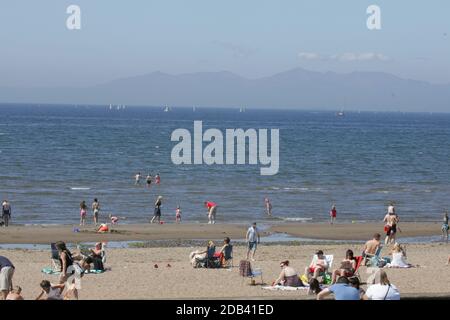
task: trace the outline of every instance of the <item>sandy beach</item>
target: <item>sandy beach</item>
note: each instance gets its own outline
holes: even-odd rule
[[[111,249],[107,252],[108,258],[106,266],[112,269],[102,274],[88,274],[82,280],[82,287],[79,299],[207,299],[211,298],[234,299],[312,299],[304,290],[289,292],[263,290],[257,277],[257,285],[251,287],[249,280],[241,278],[237,267],[239,260],[245,256],[245,246],[234,246],[234,269],[193,269],[189,263],[189,253],[199,247]],[[445,265],[450,249],[449,245],[441,243],[412,245],[407,246],[408,259],[410,263],[421,265],[417,268],[407,269],[387,269],[388,276],[399,289],[403,297],[427,296],[436,297],[450,297],[450,282],[445,280],[450,277],[450,266]],[[302,245],[296,246],[274,245],[261,245],[258,249],[254,267],[262,267],[264,283],[270,284],[277,276],[280,271],[279,262],[286,259],[290,260],[292,266],[302,273],[304,268],[310,261],[314,251],[320,248],[327,254],[334,254],[336,261],[342,259],[346,249],[352,249],[358,254],[361,250],[362,244],[320,245]],[[14,283],[22,287],[24,299],[34,299],[39,293],[39,282],[44,279],[56,282],[58,276],[41,274],[42,267],[50,266],[50,251],[20,250],[13,250],[0,250],[0,255],[6,256],[12,260],[16,267]],[[359,270],[363,281],[368,278],[367,268],[363,267]],[[388,255],[387,249],[383,249],[382,256]],[[156,263],[160,268],[153,268]]]
[[[121,225],[114,228],[114,232],[105,234],[96,234],[91,226],[82,227],[80,232],[73,232],[73,226],[14,226],[0,229],[0,243],[31,244],[46,244],[59,240],[69,243],[100,241],[141,241],[147,244],[142,248],[108,248],[106,266],[112,269],[102,274],[88,274],[83,278],[80,299],[198,299],[202,298],[245,299],[261,298],[266,299],[311,299],[304,290],[289,292],[263,290],[258,280],[256,287],[249,285],[249,280],[239,277],[238,262],[245,257],[246,247],[236,242],[234,252],[234,266],[231,270],[223,269],[193,269],[189,262],[189,253],[203,247],[192,244],[192,240],[221,239],[226,236],[236,240],[245,238],[246,225],[222,224],[211,225],[201,224]],[[278,262],[288,259],[293,267],[302,275],[314,252],[319,249],[335,256],[335,266],[344,256],[346,249],[352,249],[358,256],[364,243],[375,232],[381,232],[382,225],[375,223],[330,225],[326,224],[290,223],[273,225],[263,231],[262,237],[275,233],[285,233],[297,237],[320,239],[341,240],[340,244],[315,243],[276,243],[260,244],[257,253],[257,259],[252,266],[262,268],[264,284],[269,284],[275,279],[280,271]],[[442,280],[450,277],[450,266],[445,266],[450,250],[450,245],[443,243],[407,244],[408,262],[421,267],[409,269],[387,269],[388,274],[393,283],[398,287],[403,297],[425,296],[430,297],[450,296],[450,282]],[[9,258],[17,266],[13,283],[22,286],[25,299],[34,299],[39,293],[39,282],[44,279],[56,282],[58,276],[42,274],[41,269],[51,265],[50,250],[0,249],[0,254]],[[400,237],[412,237],[436,235],[439,225],[435,223],[409,223],[403,222]],[[362,267],[360,271],[363,282],[369,275],[366,268]],[[387,256],[389,252],[388,248],[384,248],[381,256]],[[164,240],[167,245],[159,246],[156,240]],[[350,243],[346,240],[357,240],[359,243]]]
[[[118,241],[139,241],[164,240],[221,239],[226,236],[232,239],[243,239],[249,225],[239,224],[220,224],[212,225],[196,223],[198,224],[165,224],[161,225],[151,224],[134,224],[113,226],[112,232],[103,234],[96,233],[93,225],[81,227],[77,226],[12,226],[0,229],[0,243],[27,244],[47,244],[58,240],[62,240],[68,243],[75,242]],[[332,225],[325,223],[282,223],[269,225],[261,231],[261,237],[276,233],[281,233],[301,238],[333,240],[366,240],[376,232],[383,234],[383,223],[341,223]],[[400,226],[402,231],[397,233],[399,238],[406,237],[436,236],[440,234],[440,223],[428,222],[402,222]],[[81,232],[74,232],[73,227],[78,228]]]

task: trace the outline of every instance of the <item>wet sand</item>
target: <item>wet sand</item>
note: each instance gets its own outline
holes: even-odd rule
[[[60,240],[67,242],[126,241],[173,240],[214,239],[220,239],[227,236],[233,239],[244,239],[248,225],[238,224],[214,224],[216,225],[185,223],[181,224],[166,224],[160,225],[152,224],[135,224],[114,226],[112,232],[101,234],[96,233],[93,225],[83,227],[75,226],[12,226],[0,229],[0,243],[27,244],[46,244]],[[271,225],[260,233],[262,237],[275,233],[284,233],[295,237],[316,239],[337,240],[367,240],[376,232],[383,234],[383,223],[349,223],[332,225],[325,223],[280,223]],[[411,237],[440,235],[440,223],[426,222],[428,223],[402,222],[400,226],[402,232],[398,232],[398,237]],[[81,232],[73,232],[74,227],[79,228]]]

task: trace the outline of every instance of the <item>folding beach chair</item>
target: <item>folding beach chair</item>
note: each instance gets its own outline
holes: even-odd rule
[[[362,282],[361,275],[360,277],[359,269],[364,259],[362,256],[356,256],[355,258],[356,264],[355,269],[353,273],[353,277],[357,277],[359,279],[360,283]]]
[[[321,277],[322,277],[322,282],[325,282],[325,279],[328,279],[331,283],[331,277],[332,273],[329,271],[332,270],[332,267],[334,259],[334,255],[324,255],[325,259],[325,260],[327,263],[327,267],[324,271],[320,272],[318,276]],[[319,257],[315,254],[312,259],[312,260],[310,264],[311,265],[315,264],[315,260],[316,262],[318,258]]]
[[[376,254],[368,254],[366,253],[364,257],[364,265],[368,267],[374,266],[372,267],[378,266],[378,263],[381,258],[380,257],[381,252],[382,250],[382,246],[380,245],[375,253]]]
[[[57,272],[61,271],[61,266],[59,258],[59,253],[55,243],[51,243],[50,245],[51,249],[51,255],[52,271]]]
[[[252,268],[251,264],[249,260],[241,260],[239,266],[239,272],[243,279],[248,278],[252,279],[252,283],[253,285],[254,278],[259,276],[261,279],[261,284],[265,283],[263,282],[262,269],[260,268]]]
[[[204,265],[205,268],[220,268],[221,266],[221,262],[220,255],[216,254],[215,251],[216,247],[215,246],[208,248],[207,253],[207,254]]]

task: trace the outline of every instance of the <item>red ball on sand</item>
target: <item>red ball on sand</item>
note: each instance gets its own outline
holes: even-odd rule
[[[164,224],[164,221],[160,221],[160,224]]]

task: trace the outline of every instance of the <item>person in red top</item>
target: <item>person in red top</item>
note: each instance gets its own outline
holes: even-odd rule
[[[213,202],[209,201],[205,201],[204,204],[205,206],[208,210],[208,220],[209,220],[208,224],[215,224],[216,212],[217,208],[217,204]]]
[[[332,225],[334,221],[335,223],[337,213],[336,208],[336,207],[337,206],[333,205],[330,211],[330,222]]]

